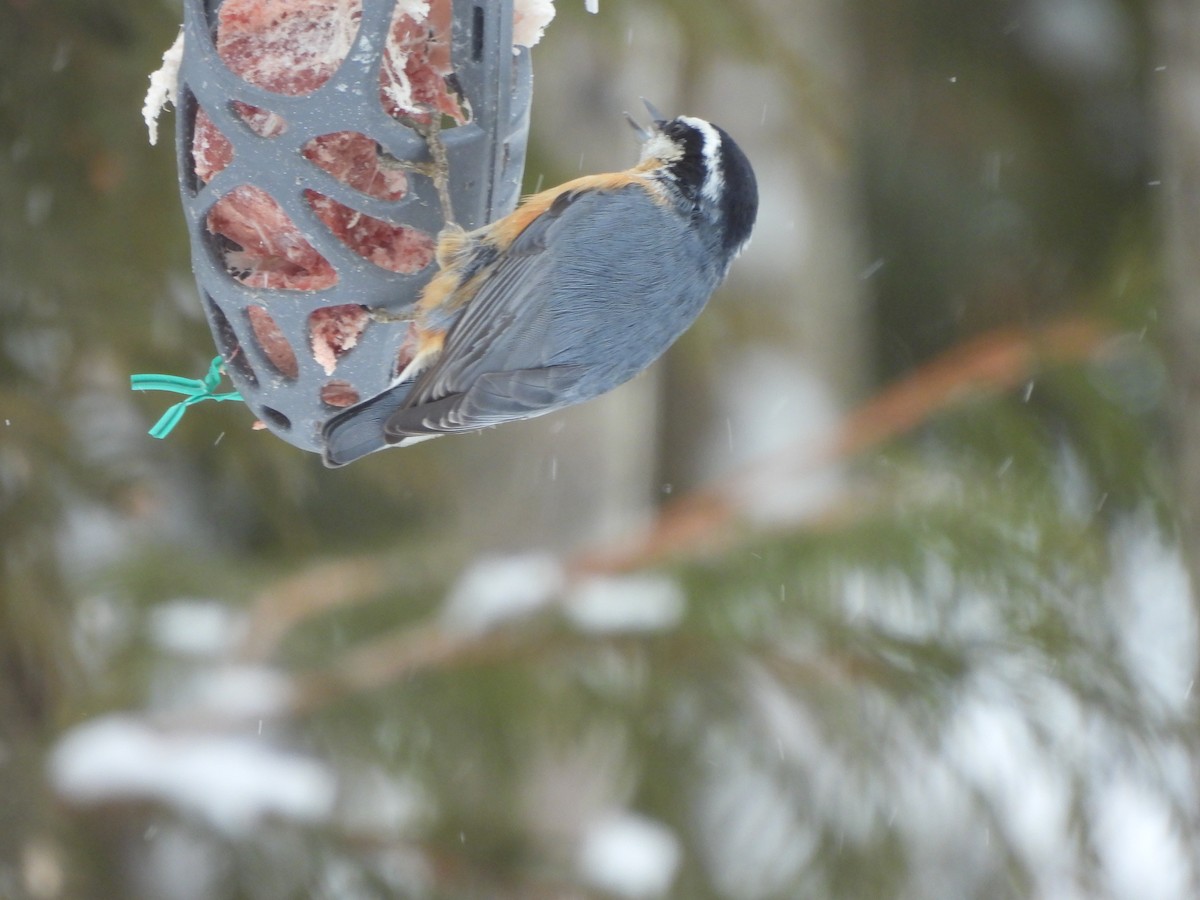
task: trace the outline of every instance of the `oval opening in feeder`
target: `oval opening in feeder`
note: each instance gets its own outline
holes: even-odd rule
[[[381,154],[380,146],[374,139],[357,132],[345,131],[317,136],[306,143],[302,150],[304,157],[342,183],[370,197],[390,201],[400,200],[408,191],[407,175],[397,162]]]
[[[457,86],[451,51],[452,46],[453,0],[431,0],[427,17],[416,19],[406,11],[404,4],[396,4],[387,38],[387,47],[380,70],[379,99],[386,113],[399,121],[412,120],[426,125],[433,115],[447,117],[443,127],[465,124],[471,118],[470,107]]]
[[[233,144],[220,130],[206,111],[201,106],[196,106],[192,124],[191,154],[192,158],[192,171],[198,184],[206,184],[216,175],[229,165],[234,155]]]
[[[188,195],[195,198],[203,182],[197,174],[197,163],[195,143],[196,122],[201,109],[194,93],[181,85],[177,110],[185,125],[185,137],[176,144],[177,162],[182,184],[186,189]]]
[[[254,134],[264,138],[274,138],[286,133],[288,126],[286,119],[278,113],[237,100],[230,102],[231,109],[246,125]]]
[[[276,322],[264,306],[250,304],[245,311],[259,348],[270,364],[280,375],[289,380],[295,380],[299,374],[298,362],[294,351]]]
[[[305,189],[304,196],[316,215],[337,239],[362,258],[385,270],[402,274],[410,274],[420,271],[433,261],[436,242],[432,236],[416,228],[395,224],[367,215],[315,191]]]
[[[322,403],[329,407],[338,409],[350,407],[359,402],[360,398],[360,393],[350,382],[338,379],[333,379],[322,385],[320,391],[320,398]]]
[[[222,310],[212,298],[205,294],[205,301],[209,311],[209,320],[216,326],[215,335],[217,346],[225,365],[230,368],[253,387],[257,387],[259,382],[255,372],[242,348],[236,332]]]
[[[355,347],[370,321],[369,313],[366,307],[358,304],[343,304],[318,308],[311,313],[308,321],[312,353],[315,360],[329,376],[333,374],[339,359]]]
[[[471,56],[472,62],[478,63],[483,56],[485,33],[485,10],[477,4],[472,11]]]
[[[313,291],[328,289],[337,283],[338,277],[332,266],[303,236],[277,202],[265,191],[253,185],[240,185],[220,198],[209,211],[206,222],[209,233],[225,239],[215,244],[225,267],[233,278],[248,287],[280,290]]]
[[[279,411],[267,406],[261,406],[258,410],[260,419],[274,428],[284,431],[290,430],[292,426],[291,420],[286,415]]]
[[[236,75],[251,84],[269,91],[289,96],[299,96],[311,93],[326,83],[345,59],[355,39],[362,13],[361,0],[224,0],[217,13],[216,50],[223,63]]]

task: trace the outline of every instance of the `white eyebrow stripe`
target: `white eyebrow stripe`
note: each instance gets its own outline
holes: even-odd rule
[[[702,196],[714,203],[719,202],[723,180],[720,157],[721,138],[715,128],[705,120],[687,116],[680,116],[679,120],[700,132],[704,138],[702,151],[706,168],[706,178],[701,190]]]

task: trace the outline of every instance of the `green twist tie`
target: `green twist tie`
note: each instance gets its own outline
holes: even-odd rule
[[[222,377],[222,358],[218,356],[213,359],[207,374],[202,380],[190,379],[177,376],[149,374],[131,376],[131,389],[136,391],[159,390],[188,395],[186,399],[170,407],[147,433],[154,438],[161,439],[169,435],[181,419],[189,406],[208,400],[217,401],[244,400],[239,392],[214,393]]]

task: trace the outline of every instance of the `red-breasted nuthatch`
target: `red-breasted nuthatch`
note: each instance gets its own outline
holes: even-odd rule
[[[387,446],[403,446],[434,436],[475,431],[495,424],[534,417],[594,398],[626,382],[651,364],[691,325],[751,235],[758,203],[756,180],[747,157],[725,131],[701,119],[684,116],[665,121],[647,104],[654,119],[648,133],[637,127],[645,142],[638,165],[621,172],[586,176],[529,197],[512,214],[473,232],[450,227],[440,235],[436,258],[440,268],[419,298],[410,333],[411,359],[388,390],[333,417],[324,427],[325,464],[338,467]]]

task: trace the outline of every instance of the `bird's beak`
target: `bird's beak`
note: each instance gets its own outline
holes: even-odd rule
[[[667,121],[666,119],[652,103],[643,97],[641,99],[651,117],[653,125]]]
[[[652,119],[648,128],[640,125],[629,112],[625,112],[626,119],[637,135],[640,141],[644,143],[660,131],[660,126],[667,121],[654,105],[644,98],[640,98]]]
[[[643,143],[650,139],[651,133],[637,122],[628,112],[625,112],[625,116],[629,124],[637,135],[639,140]]]

